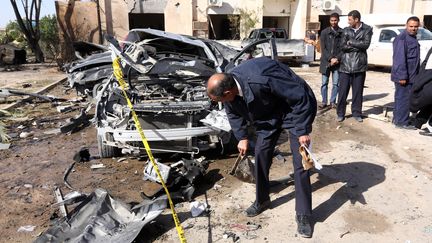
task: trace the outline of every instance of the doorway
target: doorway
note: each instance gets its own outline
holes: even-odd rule
[[[165,30],[164,21],[164,14],[146,13],[141,13],[137,14],[133,13],[129,13],[129,29],[140,28],[150,28],[160,30]]]
[[[432,31],[432,15],[424,15],[423,19],[424,27],[425,28],[431,31]]]
[[[240,15],[214,14],[216,15],[209,15],[209,39],[224,40],[236,40],[240,39]]]

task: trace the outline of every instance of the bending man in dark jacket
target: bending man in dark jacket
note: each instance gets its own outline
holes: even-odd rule
[[[352,87],[352,102],[351,109],[353,118],[359,122],[362,122],[362,114],[363,90],[368,62],[367,61],[367,52],[366,52],[370,45],[372,34],[372,28],[364,23],[360,21],[361,17],[359,12],[356,9],[348,13],[348,22],[350,26],[343,29],[341,61],[339,71],[339,94],[337,108],[337,121],[342,122],[345,118],[347,99],[351,85]]]
[[[296,219],[298,223],[298,232],[304,237],[311,237],[312,231],[310,223],[311,209],[311,186],[308,172],[303,169],[299,149],[300,144],[308,145],[310,141],[309,135],[312,130],[312,126],[317,110],[317,105],[315,97],[311,89],[304,80],[297,76],[293,71],[283,64],[265,57],[247,60],[229,73],[215,74],[210,77],[207,86],[209,97],[214,101],[223,102],[234,134],[238,141],[238,149],[241,154],[245,154],[248,147],[247,121],[251,122],[257,131],[257,138],[255,149],[256,200],[246,211],[247,216],[252,217],[259,214],[270,206],[269,187],[269,173],[275,146],[282,129],[289,129],[291,150],[293,155],[295,188],[296,192]]]
[[[394,39],[393,46],[393,63],[391,73],[391,79],[395,84],[395,92],[394,101],[395,99],[393,122],[397,128],[406,129],[416,129],[415,127],[408,124],[409,120],[409,102],[410,92],[413,85],[412,78],[418,73],[420,65],[420,46],[416,37],[420,22],[418,17],[409,17],[406,23],[406,29]]]
[[[320,59],[320,72],[322,75],[322,84],[321,88],[322,102],[319,106],[320,109],[324,108],[328,105],[327,101],[328,89],[328,85],[331,74],[332,76],[332,87],[330,100],[330,104],[332,108],[336,108],[336,100],[338,91],[339,81],[338,69],[339,67],[339,58],[341,43],[342,29],[338,26],[339,20],[339,13],[332,13],[330,16],[330,26],[323,30],[320,35],[321,51],[322,55]]]

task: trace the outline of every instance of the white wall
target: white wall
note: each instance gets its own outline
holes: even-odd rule
[[[290,1],[282,0],[264,0],[263,3],[263,16],[270,16],[287,17],[290,15],[291,7]]]
[[[165,30],[169,32],[181,34],[192,35],[192,31],[193,15],[192,8],[196,6],[192,6],[192,1],[188,0],[168,0],[166,7],[164,11],[165,25]]]
[[[290,29],[289,34],[290,32],[290,38],[295,39],[303,39],[305,36],[306,25],[307,19],[306,20],[308,8],[307,10],[307,4],[308,0],[296,0],[296,1],[292,3],[291,8],[292,15],[290,17]]]

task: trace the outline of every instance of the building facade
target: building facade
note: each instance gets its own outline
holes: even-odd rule
[[[97,29],[120,38],[124,37],[131,28],[153,28],[175,33],[218,39],[240,39],[245,37],[251,28],[272,27],[285,28],[290,38],[303,38],[307,30],[315,30],[316,32],[328,26],[329,15],[334,12],[344,15],[354,9],[359,10],[361,14],[390,13],[408,13],[418,16],[424,23],[426,28],[432,29],[432,0],[366,0],[362,1],[350,0],[105,0],[79,1],[70,0],[68,1],[57,1],[58,13],[62,16],[73,1],[75,8],[80,11],[72,11],[76,21],[84,17],[86,24],[101,25],[88,28],[92,30]],[[87,7],[78,7],[83,3]],[[93,2],[90,9],[88,2]]]

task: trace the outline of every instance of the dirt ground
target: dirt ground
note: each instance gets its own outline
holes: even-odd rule
[[[304,239],[297,236],[294,207],[294,187],[292,183],[275,186],[271,193],[272,208],[254,218],[245,217],[243,211],[254,201],[254,185],[242,182],[227,174],[237,155],[233,154],[221,156],[216,153],[203,154],[212,162],[195,200],[208,203],[210,212],[194,219],[191,215],[188,202],[178,204],[176,208],[188,242],[233,242],[233,236],[239,237],[240,242],[365,242],[373,240],[377,242],[432,242],[432,211],[429,204],[432,199],[431,137],[420,136],[417,131],[396,130],[389,122],[368,118],[361,124],[350,118],[341,123],[336,122],[335,110],[330,110],[318,115],[314,124],[313,139],[313,151],[324,168],[311,176],[313,187],[314,234],[312,239]],[[90,193],[96,188],[104,188],[113,196],[125,202],[140,202],[140,191],[157,190],[157,186],[149,187],[142,179],[143,161],[132,158],[118,162],[118,158],[98,159],[95,127],[90,126],[79,132],[67,135],[55,133],[68,117],[75,116],[78,112],[58,113],[55,107],[47,103],[34,103],[12,110],[13,118],[0,117],[7,125],[8,134],[13,138],[10,150],[0,150],[0,213],[0,228],[1,242],[31,242],[50,225],[50,217],[59,210],[50,206],[54,203],[53,188],[59,186],[65,194],[70,191],[63,185],[63,173],[72,162],[73,155],[83,146],[88,147],[93,159],[89,162],[77,164],[69,177],[69,183],[80,192]],[[372,70],[367,73],[365,93],[364,115],[373,114],[381,117],[382,107],[392,105],[394,88],[386,70]],[[143,229],[136,242],[178,242],[178,237],[168,209],[162,215]],[[23,83],[32,83],[38,76],[49,82],[60,80],[64,75],[50,68],[34,70],[30,68],[21,71],[0,73],[1,88],[13,83],[18,87]],[[271,170],[271,178],[275,180],[290,174],[292,166],[289,145],[284,142],[279,148],[287,161],[275,160]],[[317,66],[307,68],[292,68],[313,87],[318,100],[320,100],[320,77]],[[74,93],[65,94],[62,85],[58,85],[50,94],[72,98]],[[17,232],[20,227],[28,225],[36,226],[32,232]],[[107,168],[91,170],[90,165],[103,163]],[[21,132],[31,132],[31,136],[24,138],[18,137]],[[178,161],[176,157],[163,160],[169,162]],[[348,106],[347,114],[351,114]]]

